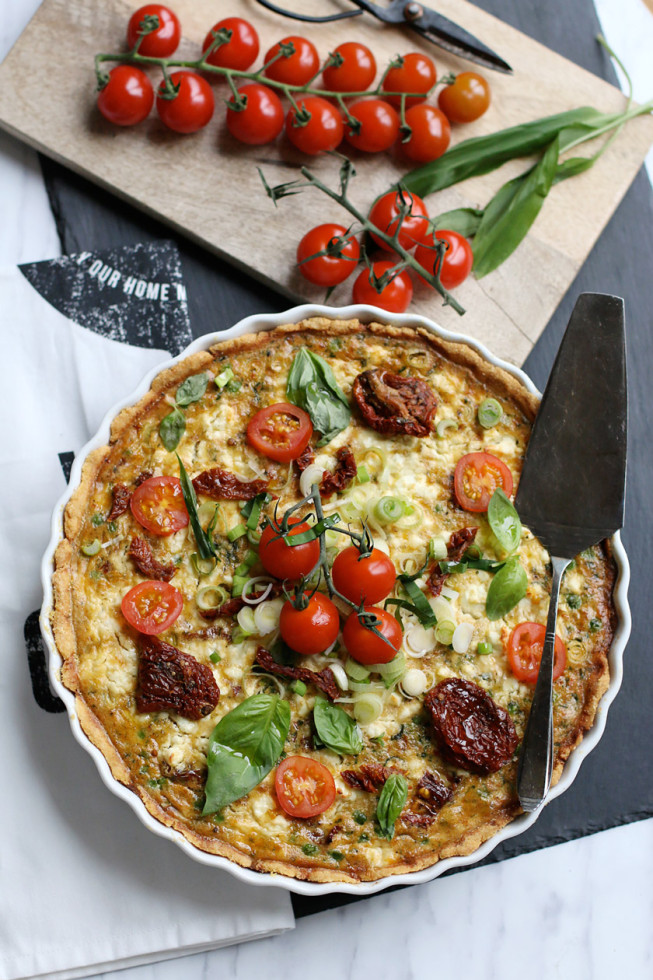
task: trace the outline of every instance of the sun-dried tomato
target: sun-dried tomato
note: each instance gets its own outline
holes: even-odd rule
[[[108,522],[114,520],[126,512],[129,506],[129,502],[131,497],[131,492],[125,484],[117,483],[112,487],[112,505],[107,518]]]
[[[269,482],[268,480],[258,479],[246,482],[241,480],[233,474],[218,466],[209,470],[201,472],[192,481],[196,492],[217,500],[249,500],[266,490]]]
[[[473,542],[478,531],[478,526],[468,526],[452,533],[449,540],[447,551],[447,561],[459,562],[467,549]],[[439,561],[435,565],[427,581],[427,586],[433,597],[440,595],[444,583],[448,577],[449,573],[440,571]]]
[[[308,444],[298,457],[294,458],[294,463],[299,474],[301,474],[310,465],[315,461],[315,454],[313,448]]]
[[[319,688],[331,702],[341,695],[333,673],[329,667],[317,672],[304,668],[282,665],[276,662],[268,650],[259,646],[256,656],[256,661],[265,671],[274,675],[293,680],[300,680],[304,682],[313,684]]]
[[[352,394],[365,421],[371,428],[382,433],[422,437],[430,435],[432,428],[431,422],[437,406],[436,400],[432,390],[423,380],[410,376],[395,375],[381,369],[377,368],[362,372],[356,377],[352,390]]]
[[[210,714],[218,703],[220,692],[211,669],[200,663],[193,657],[154,636],[141,635],[139,639],[139,657],[136,699],[137,710],[142,713],[171,710],[191,720],[198,720]]]
[[[391,774],[396,771],[380,764],[366,764],[355,770],[346,770],[341,773],[343,780],[350,786],[371,793],[375,792],[383,786]]]
[[[177,570],[177,566],[173,563],[163,564],[156,559],[150,546],[143,538],[137,536],[132,539],[129,549],[128,554],[140,572],[147,577],[168,582],[173,577]]]
[[[408,825],[423,827],[429,826],[434,820],[438,812],[452,797],[454,792],[453,788],[443,781],[438,774],[426,771],[418,783],[416,789],[416,793],[407,810],[402,813],[401,818],[402,822]]]
[[[139,475],[135,481],[135,487],[139,487],[143,483],[152,478],[154,474],[152,471],[143,471]]]
[[[435,734],[449,759],[458,767],[484,774],[497,771],[511,759],[518,743],[518,737],[509,714],[501,707],[479,686],[469,681],[453,677],[442,681],[425,694],[424,704],[431,716]]]
[[[336,457],[337,461],[335,469],[332,473],[325,470],[320,485],[320,493],[323,498],[326,498],[337,492],[341,492],[356,476],[357,472],[357,467],[353,453],[348,447],[341,447],[336,452]]]

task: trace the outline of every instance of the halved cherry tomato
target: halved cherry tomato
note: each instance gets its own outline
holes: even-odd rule
[[[490,103],[490,89],[486,79],[474,72],[463,72],[458,75],[453,83],[444,87],[440,93],[438,100],[438,105],[450,121],[458,123],[467,123],[475,120],[485,113]]]
[[[439,253],[435,246],[437,241],[445,241],[446,247],[440,269],[440,281],[443,287],[448,290],[458,287],[467,277],[472,269],[473,261],[473,252],[468,240],[455,231],[441,229],[429,234],[417,248],[415,254],[415,259],[428,273],[435,274],[435,268],[439,263]]]
[[[189,517],[184,500],[179,478],[167,476],[157,476],[144,481],[133,493],[130,500],[130,508],[135,519],[150,532],[160,536],[168,536],[187,526],[189,522]]]
[[[353,602],[358,604],[362,601],[372,604],[381,601],[391,592],[396,580],[396,573],[394,565],[389,557],[379,549],[374,548],[369,556],[361,557],[358,547],[348,546],[337,555],[332,565],[332,575],[335,588]]]
[[[157,635],[164,632],[177,620],[183,608],[183,594],[167,582],[156,580],[149,580],[140,583],[129,590],[122,599],[121,610],[127,622],[139,632],[149,635]]]
[[[258,411],[249,422],[247,428],[247,441],[256,449],[270,458],[282,462],[288,462],[298,457],[307,445],[313,432],[313,427],[309,414],[291,403],[276,403]]]
[[[154,101],[154,92],[149,78],[138,68],[128,65],[118,65],[109,71],[109,81],[99,92],[97,100],[98,108],[104,117],[116,125],[129,126],[140,123],[148,116]]]
[[[368,614],[373,614],[377,621],[375,627],[389,642],[384,640],[361,622],[358,611],[351,613],[345,623],[343,630],[343,641],[351,657],[358,662],[364,664],[389,663],[394,657],[402,644],[402,630],[394,616],[383,608],[371,605],[365,605],[364,612]]]
[[[364,152],[379,152],[387,150],[396,140],[399,134],[400,121],[398,113],[389,103],[380,99],[362,99],[352,103],[349,107],[349,112],[360,124],[360,128],[356,132],[351,124],[347,123],[345,127],[345,138],[350,145]]]
[[[207,34],[203,44],[203,52],[207,50],[213,42],[213,33],[222,30],[233,32],[231,38],[228,42],[217,47],[207,58],[208,63],[215,66],[239,70],[247,70],[253,63],[259,54],[259,37],[253,26],[247,21],[239,17],[227,17],[215,24]]]
[[[340,630],[339,614],[335,604],[325,595],[317,591],[308,600],[307,606],[303,609],[297,609],[289,599],[284,604],[281,611],[279,625],[281,636],[291,649],[305,656],[322,653],[334,643]]]
[[[286,134],[293,145],[302,152],[311,155],[316,155],[320,153],[335,150],[342,140],[344,133],[343,119],[338,108],[320,96],[310,95],[297,100],[297,106],[310,114],[310,119],[302,125],[296,124],[297,112],[294,106],[289,110],[286,119]]]
[[[270,523],[264,528],[259,545],[259,557],[266,571],[280,579],[294,581],[310,573],[318,561],[320,552],[319,543],[317,539],[294,546],[288,546],[282,538],[278,537],[279,529]],[[289,522],[289,536],[297,535],[309,530],[310,526],[305,520],[291,518]]]
[[[288,84],[303,86],[316,75],[320,64],[320,60],[317,50],[311,41],[301,36],[288,36],[268,50],[264,60],[264,74],[273,80]],[[280,50],[281,45],[290,43],[294,46],[294,53],[287,57],[282,56],[272,63],[268,64],[271,60]]]
[[[297,250],[297,261],[300,273],[310,282],[322,286],[329,287],[341,283],[355,270],[360,254],[360,249],[357,239],[352,235],[345,239],[348,230],[342,225],[327,223],[312,228],[301,240]],[[329,254],[311,258],[321,251],[327,250],[331,244],[339,239],[342,240],[340,254]]]
[[[457,463],[454,475],[454,491],[457,503],[462,508],[471,512],[487,512],[490,499],[496,489],[501,488],[509,497],[512,492],[513,486],[512,474],[504,462],[489,452],[475,452],[463,456]]]
[[[238,110],[231,108],[236,102],[233,96],[227,104],[226,122],[230,133],[241,142],[251,145],[263,145],[272,141],[282,132],[285,118],[284,112],[280,99],[272,89],[258,83],[248,83],[239,88],[239,95],[244,96],[246,101],[245,108]]]
[[[401,148],[406,157],[413,162],[426,163],[439,158],[447,149],[450,143],[451,131],[449,121],[445,114],[439,109],[424,103],[413,106],[405,112],[405,121],[412,131],[409,139],[401,143]]]
[[[187,134],[193,133],[206,126],[213,116],[214,108],[214,96],[210,85],[202,76],[190,71],[176,71],[169,76],[171,83],[178,89],[174,98],[164,98],[162,93],[166,90],[165,81],[159,87],[156,102],[157,111],[164,125],[176,132]]]
[[[537,679],[545,640],[546,630],[544,625],[533,622],[522,622],[513,629],[509,638],[506,652],[511,671],[518,680],[527,683],[535,683]],[[556,634],[554,648],[554,658],[553,681],[557,680],[564,672],[566,665],[567,654],[565,645]]]
[[[401,219],[398,240],[401,246],[409,250],[422,239],[428,227],[427,220],[427,210],[421,198],[406,191],[390,191],[377,199],[370,210],[369,217],[370,221],[380,229],[390,235],[394,234],[400,219],[398,217],[402,208],[409,208]],[[392,251],[392,247],[381,241],[373,232],[372,237],[379,246],[387,251]]]
[[[380,260],[372,263],[372,271],[365,267],[354,282],[353,291],[353,303],[375,306],[390,312],[405,312],[409,305],[413,294],[412,282],[406,270],[396,273],[380,292],[376,290],[373,280],[372,275],[379,279],[387,272],[394,268],[395,264],[392,260]]]
[[[275,779],[275,788],[279,804],[286,813],[292,817],[309,818],[324,812],[331,807],[336,797],[336,788],[332,774],[326,766],[314,759],[301,756],[289,756],[281,762],[277,769]]]
[[[401,66],[389,70],[384,79],[382,87],[384,92],[413,93],[419,93],[415,97],[405,98],[405,106],[409,107],[425,100],[428,93],[436,83],[437,77],[436,67],[432,60],[421,53],[414,52],[403,56]],[[401,96],[384,96],[394,105],[400,106]]]
[[[181,37],[181,28],[180,23],[175,13],[167,7],[160,4],[152,3],[143,6],[133,13],[129,21],[127,35],[127,44],[130,49],[134,46],[139,36],[141,22],[148,16],[156,16],[160,24],[155,30],[144,36],[138,50],[138,54],[154,57],[166,58],[171,56],[177,48]]]
[[[343,60],[339,66],[331,66],[324,69],[323,74],[324,88],[336,92],[360,92],[370,87],[376,74],[376,62],[373,54],[370,49],[360,42],[345,42],[336,47],[333,54],[338,54]]]

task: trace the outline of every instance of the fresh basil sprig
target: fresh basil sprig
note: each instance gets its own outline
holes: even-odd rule
[[[522,527],[520,519],[515,508],[505,493],[501,488],[497,488],[492,495],[488,506],[487,515],[489,524],[502,549],[509,553],[517,549],[520,543]]]
[[[489,587],[486,599],[486,616],[492,621],[500,619],[508,613],[526,594],[528,582],[526,573],[517,556],[507,560],[494,577]]]
[[[289,401],[307,412],[316,431],[322,435],[317,445],[325,445],[350,424],[351,413],[348,401],[338,384],[331,368],[320,356],[302,346],[295,356],[288,376],[286,393]]]
[[[197,499],[193,485],[178,454],[176,454],[179,463],[181,487],[191,526],[196,539],[200,558],[206,560],[218,557],[212,538],[212,533],[217,517],[216,511],[209,527],[209,533],[205,532],[200,523],[197,507]]]
[[[168,452],[174,451],[178,445],[186,427],[186,423],[184,415],[177,407],[173,411],[162,419],[159,428],[159,434],[164,446]]]
[[[244,796],[260,783],[281,756],[289,730],[291,714],[289,704],[275,695],[258,694],[248,698],[225,715],[218,723],[210,736],[207,760],[208,764],[208,774],[203,814],[210,814]]]
[[[175,398],[176,404],[182,407],[186,407],[192,403],[199,401],[206,391],[208,380],[208,374],[204,372],[196,375],[190,376],[184,380],[177,390]]]
[[[400,774],[391,774],[386,781],[378,798],[376,813],[376,820],[378,824],[381,836],[391,840],[394,836],[395,824],[407,801],[408,795],[408,784],[405,778]]]
[[[318,697],[315,702],[313,717],[318,738],[322,744],[333,751],[343,755],[356,755],[363,749],[363,738],[360,728],[352,718],[340,707],[330,703],[325,699]]]

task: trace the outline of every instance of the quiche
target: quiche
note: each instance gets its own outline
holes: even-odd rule
[[[520,813],[515,784],[518,752],[534,689],[550,591],[550,558],[511,505],[538,400],[510,374],[485,361],[470,345],[443,340],[430,330],[318,317],[222,342],[179,361],[156,377],[148,394],[114,419],[109,444],[90,453],[64,515],[64,535],[55,554],[52,630],[62,659],[61,682],[75,694],[78,717],[86,736],[106,757],[114,778],[138,795],[151,815],[202,851],[221,856],[250,869],[318,882],[363,882],[426,868],[447,857],[469,854]],[[571,752],[589,728],[609,679],[608,653],[617,621],[612,596],[616,570],[607,541],[579,556],[564,578],[557,631],[554,701],[556,781]]]

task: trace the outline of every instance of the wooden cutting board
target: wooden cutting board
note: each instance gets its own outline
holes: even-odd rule
[[[315,189],[281,201],[276,209],[265,195],[256,168],[261,166],[270,184],[295,179],[305,159],[282,139],[276,144],[260,148],[242,146],[229,137],[220,106],[225,84],[216,84],[217,115],[203,132],[182,137],[165,130],[155,113],[141,126],[122,130],[105,122],[95,108],[93,56],[98,51],[121,51],[128,17],[141,4],[122,0],[46,0],[0,67],[0,127],[173,226],[212,251],[295,299],[322,300],[323,292],[302,280],[293,262],[297,243],[306,230],[322,221],[348,221],[346,214]],[[456,292],[467,313],[462,319],[426,287],[418,285],[411,310],[430,316],[448,328],[471,334],[514,363],[523,362],[639,169],[653,138],[653,118],[633,120],[592,170],[555,187],[526,240],[499,270],[479,282],[471,278]],[[513,65],[513,77],[487,72],[494,100],[486,115],[470,126],[455,128],[455,141],[586,104],[610,113],[624,107],[620,91],[463,0],[439,0],[437,9],[474,33]],[[439,74],[471,67],[412,34],[408,29],[387,27],[366,16],[334,24],[301,25],[270,12],[250,0],[172,0],[185,32],[179,55],[196,58],[207,30],[223,16],[241,14],[257,25],[263,54],[276,40],[293,33],[308,33],[323,57],[344,39],[360,39],[373,49],[380,69],[395,54],[421,49],[435,58]],[[355,155],[358,175],[349,189],[352,200],[362,211],[410,167],[393,155]],[[482,206],[505,180],[524,169],[524,162],[512,162],[493,174],[471,180],[427,199],[432,215],[462,205]],[[323,180],[336,186],[338,165],[331,157],[311,158],[310,165]],[[330,298],[333,306],[351,302],[351,286],[345,282]],[[296,10],[325,13],[326,2],[294,0]]]

